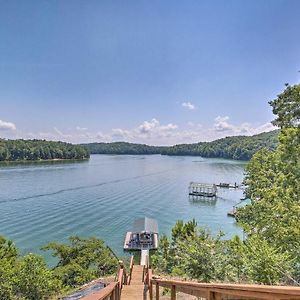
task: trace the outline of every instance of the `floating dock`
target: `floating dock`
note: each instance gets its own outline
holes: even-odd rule
[[[144,217],[146,218],[141,218],[134,221],[132,231],[127,232],[125,237],[124,246],[124,250],[130,251],[133,250],[156,250],[158,247],[158,224],[156,220],[150,218]]]
[[[234,185],[229,183],[220,183],[216,185],[217,187],[222,188],[231,188],[235,189],[239,188],[239,184],[238,186],[236,182],[235,181]]]
[[[206,197],[216,197],[217,193],[217,186],[214,184],[209,184],[193,182],[190,182],[189,189],[189,195],[193,196]]]

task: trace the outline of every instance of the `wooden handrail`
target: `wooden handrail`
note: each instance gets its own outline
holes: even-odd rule
[[[112,282],[114,283],[110,283],[109,285],[102,289],[96,292],[81,298],[81,300],[103,300],[109,298],[113,299],[120,300],[119,285],[119,283],[117,282]]]
[[[224,299],[228,300],[233,299],[266,299],[270,300],[277,299],[281,299],[300,300],[300,287],[282,286],[252,285],[248,284],[247,285],[239,284],[228,284],[206,283],[200,283],[183,281],[179,281],[160,279],[150,279],[150,300],[153,300],[153,285],[156,285],[156,300],[159,300],[159,287],[171,288],[171,300],[176,300],[176,292],[180,292],[210,300],[219,300]]]
[[[124,281],[124,268],[120,268],[118,275],[118,278],[119,288],[122,289]]]
[[[128,279],[126,274],[126,270],[124,266],[123,262],[120,261],[120,267],[114,282],[110,283],[109,285],[102,289],[89,295],[82,298],[80,299],[83,300],[108,300],[106,299],[115,300],[120,300],[121,296],[121,291],[123,287],[123,285],[128,283]],[[131,275],[132,269],[130,272],[130,277]]]
[[[142,283],[143,281],[146,285],[146,279],[149,268],[149,263],[148,254],[146,257],[146,263],[143,267],[143,268]]]
[[[127,281],[127,284],[130,285],[131,280],[132,276],[132,272],[134,264],[134,256],[132,255],[130,260],[129,273]]]
[[[147,256],[146,261],[146,265],[144,266],[143,273],[143,279],[142,279],[144,283],[146,289],[145,290],[145,291],[149,290],[149,295],[150,299],[153,299],[153,290],[151,281],[152,279],[152,270],[150,265],[149,264],[149,259]]]

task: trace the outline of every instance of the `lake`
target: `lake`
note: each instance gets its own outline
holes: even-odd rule
[[[219,190],[217,201],[190,201],[188,194],[188,186],[190,181],[197,181],[205,183],[233,182],[242,183],[245,163],[238,161],[219,159],[206,159],[199,157],[174,157],[155,155],[140,156],[126,155],[92,155],[89,161],[75,162],[58,162],[46,163],[0,164],[0,234],[14,241],[23,254],[30,252],[39,252],[40,247],[51,241],[65,241],[69,235],[78,235],[83,237],[94,236],[104,239],[107,243],[118,255],[122,255],[125,232],[130,230],[133,220],[138,217],[148,216],[158,219],[160,233],[170,234],[171,229],[178,218],[187,221],[195,218],[199,225],[207,227],[215,234],[220,230],[224,231],[229,237],[235,234],[242,234],[241,228],[237,227],[233,218],[228,217],[227,213],[243,196],[241,190]],[[44,254],[48,262],[52,261],[48,254]]]

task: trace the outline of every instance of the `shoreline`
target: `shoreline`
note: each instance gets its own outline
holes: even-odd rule
[[[0,161],[0,167],[2,163],[3,164],[9,163],[7,164],[16,163],[38,163],[61,162],[70,162],[72,161],[77,162],[86,161],[90,159],[90,157],[86,158],[78,159],[61,159],[57,158],[53,159],[47,159],[29,160],[6,160]]]

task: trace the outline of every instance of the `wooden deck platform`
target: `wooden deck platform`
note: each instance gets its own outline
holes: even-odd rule
[[[236,182],[234,185],[229,183],[220,183],[216,185],[217,187],[222,188],[228,188],[235,189],[239,188],[239,186]]]
[[[131,241],[132,232],[127,232],[125,238],[124,245],[123,249],[126,250],[140,250],[147,249],[156,250],[158,247],[158,234],[154,233],[153,236],[153,245],[149,246],[150,247],[142,246],[140,244],[132,242]]]

